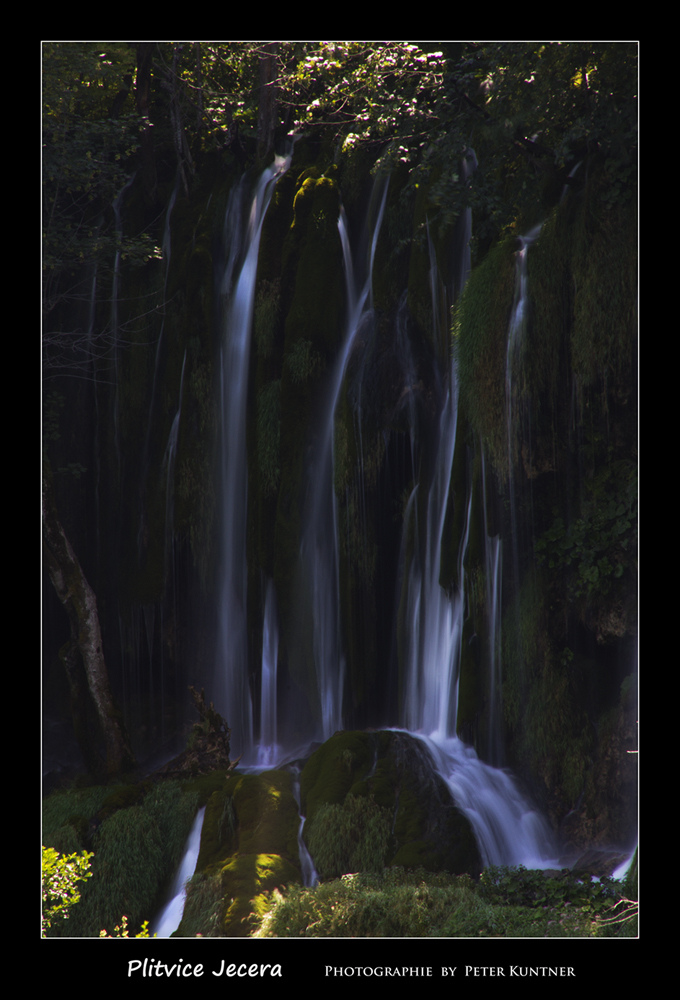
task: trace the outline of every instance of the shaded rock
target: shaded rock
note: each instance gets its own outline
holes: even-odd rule
[[[339,829],[342,825],[342,812],[338,811],[335,829],[329,821],[328,805],[360,816],[355,800],[365,797],[375,805],[366,807],[354,837],[346,837],[346,873],[353,859],[368,856],[361,839],[371,838],[375,866],[401,865],[408,868],[420,866],[433,871],[467,872],[477,874],[482,866],[469,821],[458,811],[444,782],[435,770],[429,751],[421,742],[407,733],[391,731],[337,733],[310,758],[301,776],[302,813],[306,816],[305,839],[314,858],[314,845],[319,851],[319,839],[332,831],[334,856],[337,860]],[[380,817],[386,818],[388,832],[383,845],[376,845],[375,840],[384,828]]]
[[[575,874],[583,873],[600,878],[604,876],[611,876],[617,868],[627,860],[629,856],[627,853],[615,850],[597,849],[590,849],[578,855],[567,854],[560,857],[560,864],[568,868]]]
[[[638,774],[637,739],[637,709],[618,707],[600,721],[597,752],[591,768],[587,774],[584,792],[578,804],[562,821],[560,831],[566,852],[576,854],[588,847],[607,849],[613,844],[623,845],[631,843],[637,830],[637,796]]]

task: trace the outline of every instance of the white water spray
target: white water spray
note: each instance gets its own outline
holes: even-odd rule
[[[420,736],[432,753],[438,771],[445,781],[457,806],[471,823],[484,865],[523,865],[529,868],[542,868],[558,866],[556,849],[550,828],[541,814],[527,803],[510,775],[481,761],[472,747],[466,745],[457,737],[445,738]]]

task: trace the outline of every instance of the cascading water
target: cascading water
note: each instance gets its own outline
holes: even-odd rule
[[[424,543],[416,539],[407,587],[407,623],[409,645],[406,663],[406,698],[404,716],[407,728],[445,737],[455,728],[456,720],[458,673],[464,609],[464,572],[463,563],[467,542],[471,493],[468,502],[464,534],[459,550],[457,591],[451,599],[440,585],[440,556],[456,435],[458,403],[458,387],[454,359],[451,359],[447,389],[439,425],[439,444],[434,473],[427,500]],[[440,292],[434,249],[430,242],[430,280],[435,323]]]
[[[246,462],[246,404],[252,319],[259,244],[263,222],[276,181],[287,170],[291,159],[279,157],[261,176],[253,199],[244,247],[233,242],[240,239],[240,198],[230,199],[225,226],[230,242],[222,286],[225,319],[221,371],[221,406],[222,428],[221,494],[223,531],[215,693],[217,703],[224,708],[234,735],[233,749],[240,753],[251,749],[253,736],[252,704],[247,673],[246,593],[247,589],[246,536],[247,467]],[[243,262],[232,292],[230,287],[237,259],[242,256]]]
[[[196,816],[186,844],[183,857],[171,888],[169,901],[151,925],[151,934],[160,938],[169,937],[178,927],[182,918],[186,894],[186,883],[194,873],[199,854],[205,807],[199,810]]]
[[[452,355],[448,375],[448,386],[440,418],[438,454],[426,506],[425,539],[419,543],[417,532],[407,585],[406,622],[408,637],[405,652],[406,690],[404,716],[407,729],[425,741],[459,809],[470,819],[485,864],[524,864],[530,867],[544,867],[557,855],[548,825],[525,800],[509,775],[480,761],[473,748],[464,744],[456,735],[458,688],[465,607],[465,580],[464,563],[469,534],[472,490],[468,494],[464,527],[459,547],[456,591],[450,598],[440,584],[440,554],[456,435],[458,394],[456,363]],[[487,545],[487,599],[492,610],[492,671],[496,671],[497,617],[500,612],[500,541]],[[431,246],[431,288],[435,318],[440,294],[433,251]],[[469,250],[465,244],[460,253],[460,279],[469,272]],[[521,298],[516,311],[519,324],[525,299]],[[463,227],[464,238],[469,242],[469,218]],[[409,506],[415,516],[415,489]]]
[[[505,381],[506,409],[506,419],[508,439],[508,491],[510,503],[511,532],[513,555],[513,569],[515,580],[515,593],[519,594],[519,557],[520,545],[519,530],[516,512],[517,503],[516,494],[515,469],[517,457],[520,420],[518,394],[518,379],[525,336],[528,307],[527,276],[527,258],[528,250],[537,238],[542,227],[541,222],[527,234],[519,238],[521,247],[516,256],[515,294],[508,332]]]
[[[260,737],[258,745],[258,765],[269,767],[274,766],[278,757],[280,748],[277,744],[277,670],[278,648],[278,631],[275,592],[273,581],[267,583],[265,603],[263,637],[261,683]]]
[[[500,727],[501,632],[502,546],[500,535],[489,536],[486,489],[486,472],[483,448],[480,443],[482,462],[482,475],[484,518],[485,581],[487,614],[489,673],[489,722],[488,759],[495,766],[502,765],[502,743]]]
[[[319,877],[310,854],[303,837],[303,831],[306,820],[304,816],[300,815],[300,825],[298,829],[298,846],[303,882],[304,887],[313,887],[317,885],[319,881]],[[290,769],[293,776],[292,789],[293,795],[298,806],[298,813],[300,809],[300,769],[296,766]]]
[[[301,549],[301,563],[312,605],[313,631],[313,649],[320,708],[322,739],[327,739],[342,726],[342,703],[345,665],[341,646],[340,623],[338,531],[337,504],[333,481],[335,412],[349,356],[357,334],[372,308],[371,295],[372,267],[387,194],[387,181],[383,179],[374,193],[379,198],[379,206],[372,232],[365,279],[359,290],[356,285],[346,221],[342,210],[338,224],[343,249],[348,303],[348,320],[342,346],[334,368],[322,430],[309,475],[310,490]]]
[[[549,826],[543,817],[527,803],[510,775],[481,761],[473,749],[456,737],[442,738],[438,735],[429,738],[420,735],[433,756],[437,769],[447,784],[458,808],[464,813],[471,823],[484,865],[524,865],[529,868],[543,868],[556,863],[557,852]]]

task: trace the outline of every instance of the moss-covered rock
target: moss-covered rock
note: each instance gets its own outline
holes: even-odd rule
[[[362,859],[369,859],[372,866],[379,869],[381,858],[386,865],[422,866],[432,871],[443,869],[457,873],[478,871],[480,863],[474,836],[467,820],[458,812],[442,779],[436,774],[428,751],[420,741],[405,732],[339,732],[314,753],[303,770],[301,781],[302,810],[306,817],[305,838],[311,850],[314,846],[328,862],[328,870],[336,874],[343,865],[348,870]],[[355,816],[355,831],[343,834],[347,818]],[[333,816],[337,820],[334,827],[328,822]],[[365,805],[358,804],[363,797]]]
[[[230,775],[220,790],[213,792],[208,801],[204,821],[197,871],[213,870],[234,853],[255,854],[259,853],[280,854],[298,865],[297,829],[299,825],[298,809],[292,791],[290,773],[282,771],[271,771],[256,775]]]
[[[331,804],[319,806],[313,821],[305,830],[306,840],[317,871],[321,878],[337,877],[349,871],[382,871],[386,861],[389,848],[391,820],[391,810],[378,805],[362,783],[361,787],[354,786],[358,794],[349,793],[341,805]]]
[[[227,936],[247,936],[252,929],[246,920],[253,910],[253,901],[261,894],[280,887],[300,883],[300,875],[298,869],[280,855],[259,853],[261,854],[240,854],[230,859],[222,868],[221,872],[223,888],[225,892],[226,909],[222,921],[222,931]]]
[[[301,882],[297,833],[300,821],[297,805],[292,793],[291,775],[284,771],[270,771],[257,775],[230,774],[211,794],[207,802],[195,875],[189,886],[184,916],[176,935],[244,936],[250,931],[246,919],[252,911],[254,898],[277,887]]]
[[[507,475],[507,440],[505,393],[505,372],[508,326],[513,302],[515,262],[513,255],[515,244],[512,239],[505,239],[497,244],[470,276],[456,314],[456,352],[460,385],[460,404],[475,433],[482,441],[487,453],[503,476]]]

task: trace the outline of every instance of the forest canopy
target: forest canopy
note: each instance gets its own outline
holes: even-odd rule
[[[271,154],[271,141],[261,142],[268,130],[278,143],[288,134],[323,133],[337,154],[368,149],[377,169],[390,162],[407,164],[415,185],[436,170],[432,197],[447,222],[469,204],[478,212],[476,235],[493,234],[524,207],[531,174],[559,186],[582,156],[599,156],[610,183],[603,196],[611,200],[630,197],[636,182],[637,144],[637,43],[368,43],[364,42],[192,43],[117,43],[44,43],[43,52],[44,260],[47,308],[54,300],[53,279],[85,259],[100,258],[115,234],[97,224],[97,212],[112,201],[126,179],[141,168],[146,177],[148,195],[153,201],[155,160],[169,150],[187,186],[203,156],[228,151],[242,157],[258,145],[262,156]],[[125,252],[141,261],[158,252],[154,243],[142,235],[126,241]],[[468,147],[475,148],[480,165],[472,181],[462,181],[457,164]]]

